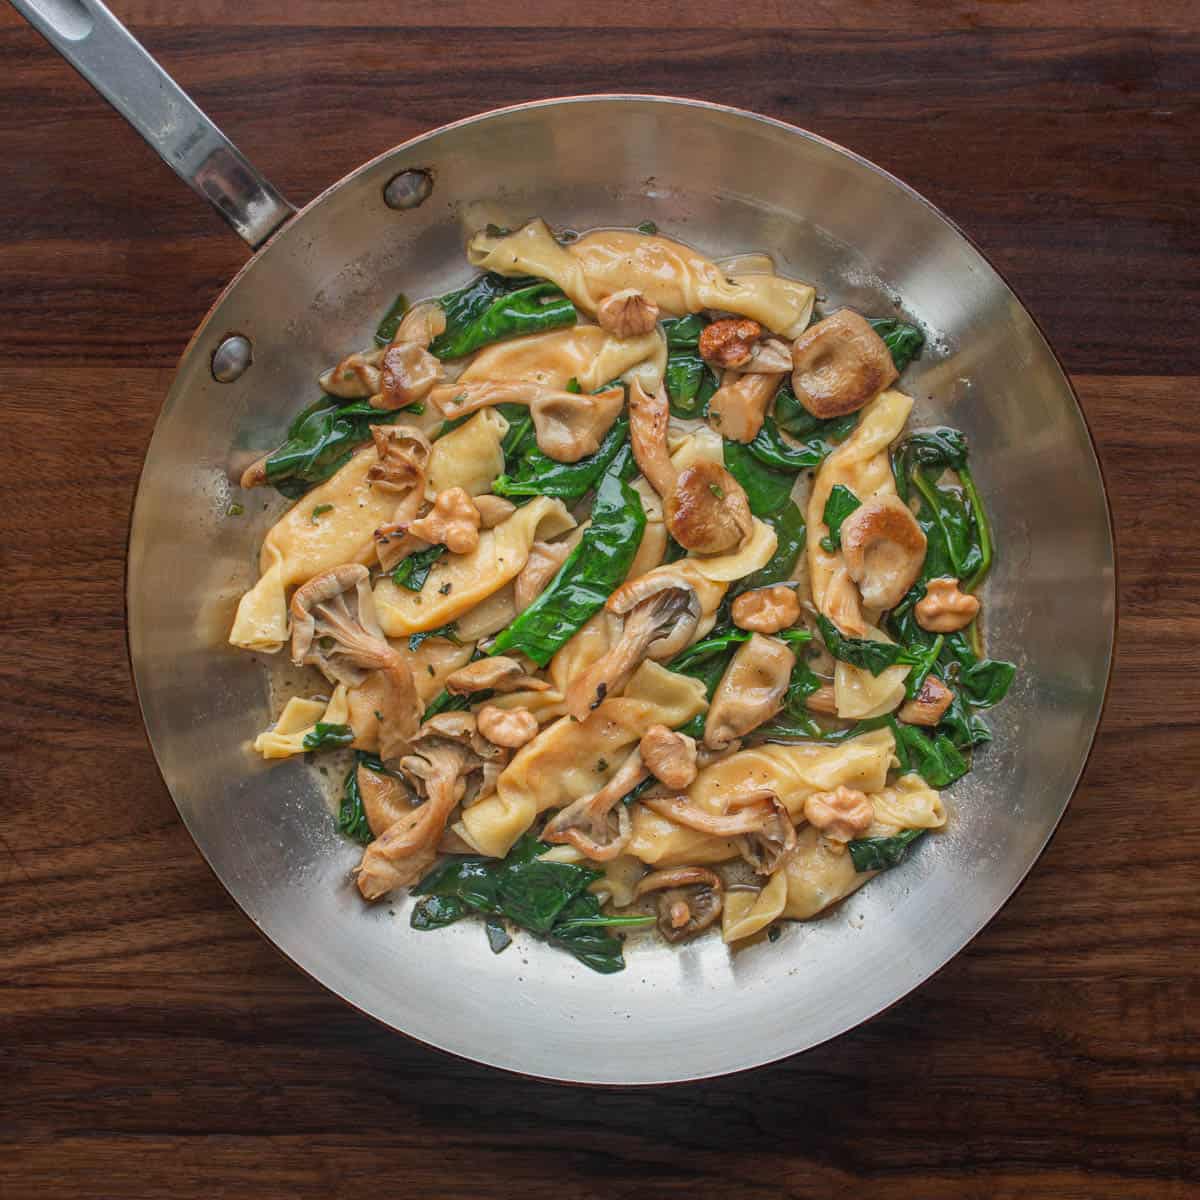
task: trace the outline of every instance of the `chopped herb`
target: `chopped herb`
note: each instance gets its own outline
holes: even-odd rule
[[[448,595],[452,589],[452,582],[448,581],[438,588],[439,595]]]
[[[310,518],[312,524],[316,525],[320,516],[334,509],[334,505],[330,504],[323,504],[313,507]]]
[[[655,222],[648,220],[640,222],[636,227],[639,233],[649,236],[655,236],[658,232],[658,228]]]
[[[347,724],[317,722],[305,736],[302,744],[305,751],[314,751],[341,748],[349,745],[354,739],[353,729]]]
[[[229,505],[226,516],[237,517],[243,515],[245,510],[243,505],[235,502]]]
[[[489,237],[494,237],[498,238],[510,236],[513,231],[508,227],[502,226],[489,222],[485,227],[485,234]]]
[[[708,485],[711,493],[719,500],[723,500],[725,497],[725,491],[718,483],[711,483]]]
[[[456,645],[462,644],[457,634],[457,627],[453,621],[443,626],[427,631],[421,631],[411,634],[408,639],[408,649],[413,652],[426,640],[433,638],[442,638],[451,642]]]
[[[595,771],[601,773],[607,770],[609,765],[606,759],[601,758],[596,761]]]

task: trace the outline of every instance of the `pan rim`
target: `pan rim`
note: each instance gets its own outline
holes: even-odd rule
[[[694,98],[630,92],[583,94],[532,100],[486,110],[424,132],[366,160],[301,206],[239,269],[214,299],[181,353],[148,442],[129,515],[124,570],[125,640],[131,675],[144,730],[159,774],[200,856],[232,900],[261,935],[296,968],[347,1005],[391,1031],[443,1053],[528,1079],[584,1087],[648,1087],[681,1084],[739,1074],[802,1054],[868,1023],[914,992],[945,967],[990,924],[1021,887],[1055,835],[1089,765],[1111,696],[1119,625],[1119,571],[1111,501],[1101,456],[1084,408],[1068,372],[1035,316],[1009,281],[979,244],[938,206],[893,173],[843,145],[797,125],[742,108]],[[1108,631],[1103,689],[1077,773],[1043,839],[1007,892],[973,931],[962,935],[934,966],[887,1002],[803,1047],[757,1057],[741,1066],[671,1074],[661,1078],[614,1082],[527,1071],[420,1037],[363,1008],[332,983],[320,978],[281,947],[250,913],[210,859],[170,788],[150,730],[130,628],[133,540],[144,495],[146,472],[161,425],[180,386],[181,367],[194,354],[218,307],[262,257],[270,253],[284,231],[298,224],[324,201],[382,162],[417,151],[427,142],[458,129],[540,108],[630,102],[704,110],[768,126],[827,148],[879,176],[921,204],[971,248],[1020,308],[1049,354],[1085,431],[1103,502],[1113,621]]]

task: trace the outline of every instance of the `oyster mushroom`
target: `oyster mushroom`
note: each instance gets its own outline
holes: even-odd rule
[[[356,884],[365,899],[374,900],[419,880],[436,858],[439,843],[453,808],[465,798],[469,775],[481,771],[487,761],[506,754],[485,741],[476,732],[474,717],[467,713],[447,713],[436,716],[424,724],[412,740],[409,753],[399,760],[399,769],[423,803],[404,813],[365,849],[358,871]]]
[[[701,867],[682,867],[654,872],[642,877],[635,890],[636,898],[657,893],[658,921],[657,926],[662,936],[672,944],[685,941],[713,925],[721,915],[723,904],[723,882],[714,871]]]
[[[367,479],[373,487],[386,491],[407,494],[416,493],[419,501],[423,496],[432,446],[426,435],[415,427],[402,424],[370,426],[378,462],[367,470]]]
[[[792,349],[788,343],[778,338],[767,338],[755,344],[748,360],[736,368],[739,372],[781,375],[789,373],[793,367]]]
[[[888,609],[898,604],[919,576],[926,554],[926,537],[909,508],[896,496],[884,496],[864,503],[846,518],[841,527],[841,546],[846,569],[858,587],[865,605],[873,609]]]
[[[645,576],[621,587],[611,595],[606,605],[607,610],[623,618],[622,630],[616,643],[584,672],[571,681],[566,694],[566,710],[580,722],[608,696],[618,695],[641,662],[648,657],[660,661],[675,655],[688,644],[699,623],[701,609],[695,590],[681,578],[664,574]]]
[[[795,829],[785,808],[773,792],[763,790],[749,793],[739,799],[738,807],[728,813],[714,814],[695,805],[685,796],[643,796],[640,801],[643,806],[677,824],[715,838],[733,839],[741,855],[758,873],[767,874],[774,870],[796,845]]]
[[[897,379],[898,374],[887,346],[865,319],[851,309],[843,309],[810,327],[795,340],[792,349],[793,364],[792,379],[795,395],[809,412],[821,419],[842,416],[859,410]]]
[[[411,796],[407,785],[393,774],[383,774],[360,764],[356,771],[357,784],[367,822],[373,836],[378,837],[409,812],[412,806]]]
[[[643,760],[650,772],[661,783],[672,790],[685,789],[695,780],[697,773],[697,747],[695,739],[688,735],[671,729],[661,724],[654,724],[642,736],[639,747]]]
[[[666,498],[675,488],[678,472],[671,462],[667,439],[669,420],[669,401],[664,387],[660,386],[652,396],[646,392],[639,381],[635,380],[630,386],[629,401],[630,441],[635,459],[642,474],[661,497]]]
[[[612,293],[598,305],[596,315],[598,324],[620,340],[649,334],[656,326],[659,315],[659,306],[633,287]]]
[[[446,317],[442,307],[437,301],[425,301],[410,308],[399,324],[391,344],[395,345],[405,343],[414,344],[427,349],[434,339],[444,333],[446,328]]]
[[[393,410],[424,400],[441,377],[442,371],[441,362],[425,348],[412,342],[401,342],[386,348],[381,363],[379,391],[370,396],[370,405],[378,409]]]
[[[611,861],[623,852],[632,835],[632,824],[628,808],[619,802],[649,775],[638,750],[634,750],[604,786],[593,794],[583,796],[559,812],[548,822],[541,835],[541,840],[554,844],[569,844],[589,859],[596,861]]]
[[[346,564],[315,577],[296,591],[291,601],[293,661],[298,665],[315,665],[328,679],[354,687],[360,685],[375,671],[383,685],[379,693],[380,715],[380,754],[387,763],[402,753],[418,724],[419,704],[409,662],[387,642],[377,621],[367,568],[358,564]]]
[[[384,355],[384,348],[363,352],[352,353],[319,377],[319,384],[325,393],[343,399],[367,399],[380,390],[381,376],[380,366]]]
[[[542,691],[550,689],[550,685],[547,681],[528,674],[526,668],[516,659],[501,655],[479,659],[450,673],[444,681],[446,690],[455,695],[466,695],[485,690],[504,693],[519,691]]]
[[[755,633],[735,651],[718,685],[706,718],[704,740],[709,749],[722,749],[735,739],[748,733],[780,710],[796,660],[794,652],[781,641]]]
[[[811,712],[823,715],[837,716],[836,692],[833,684],[823,684],[808,696],[805,701],[806,708]]]
[[[539,448],[549,457],[559,462],[571,463],[595,452],[623,408],[625,396],[623,385],[592,394],[573,393],[530,381],[473,381],[435,386],[429,396],[445,417],[455,418],[487,407],[505,403],[523,404],[529,407]]]
[[[702,554],[719,554],[732,550],[753,531],[753,521],[748,499],[742,487],[726,469],[719,464],[706,459],[697,462],[679,472],[674,487],[664,500],[664,520],[668,530],[678,543],[687,549]]]
[[[862,611],[862,598],[846,567],[842,564],[833,573],[828,582],[821,605],[825,614],[846,636],[863,637],[866,633],[867,627]]]
[[[568,557],[572,548],[569,539],[558,542],[535,541],[526,560],[514,583],[514,604],[517,612],[522,613],[540,595]]]
[[[736,442],[747,443],[753,441],[762,427],[767,407],[777,391],[783,374],[743,373],[728,370],[709,404],[709,424],[723,437]]]
[[[494,528],[501,524],[514,514],[517,506],[510,500],[489,493],[473,497],[474,503],[480,515],[480,527],[485,530]]]

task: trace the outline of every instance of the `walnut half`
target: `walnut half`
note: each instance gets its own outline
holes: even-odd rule
[[[432,544],[441,543],[453,554],[466,554],[475,550],[479,543],[480,514],[471,498],[462,487],[452,487],[439,493],[430,512],[423,517],[409,523],[408,532]]]
[[[750,590],[737,597],[732,606],[731,613],[734,624],[742,629],[764,634],[773,634],[793,625],[800,616],[800,605],[793,588],[781,584]]]
[[[682,790],[691,785],[697,774],[697,746],[695,740],[688,735],[672,730],[661,724],[651,726],[642,737],[639,748],[645,765],[658,780],[671,790]]]
[[[950,577],[941,577],[929,581],[926,586],[926,594],[915,606],[914,611],[918,624],[927,631],[937,633],[950,633],[963,629],[975,618],[980,608],[980,602],[975,596],[961,592],[958,580]]]
[[[872,801],[861,791],[840,784],[834,791],[812,793],[805,799],[803,811],[805,819],[831,841],[848,842],[864,834],[875,819]]]

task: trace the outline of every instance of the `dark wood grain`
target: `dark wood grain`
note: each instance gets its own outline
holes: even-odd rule
[[[731,14],[727,5],[544,4],[495,29],[491,5],[413,3],[378,29],[379,4],[133,1],[117,9],[285,192],[306,199],[368,155],[432,125],[495,103],[568,92],[629,89],[688,93],[759,109],[845,142],[910,180],[970,230],[1022,291],[1073,371],[1110,483],[1120,557],[1121,635],[1111,696],[1097,748],[1063,826],[1030,878],[989,928],[934,979],[864,1028],[799,1058],[732,1079],[654,1091],[585,1092],[502,1076],[418,1047],[344,1008],[284,961],[236,910],[197,855],[159,779],[139,721],[125,654],[122,587],[128,512],[142,457],[173,363],[214,294],[245,258],[236,243],[9,10],[0,15],[0,385],[7,435],[0,481],[0,600],[8,652],[0,658],[0,1195],[15,1197],[357,1196],[378,1186],[404,1198],[725,1196],[735,1200],[836,1196],[1182,1200],[1200,1185],[1197,781],[1200,777],[1200,467],[1196,120],[1200,109],[1200,33],[1190,4],[950,4],[932,28],[927,5],[765,5]]]

